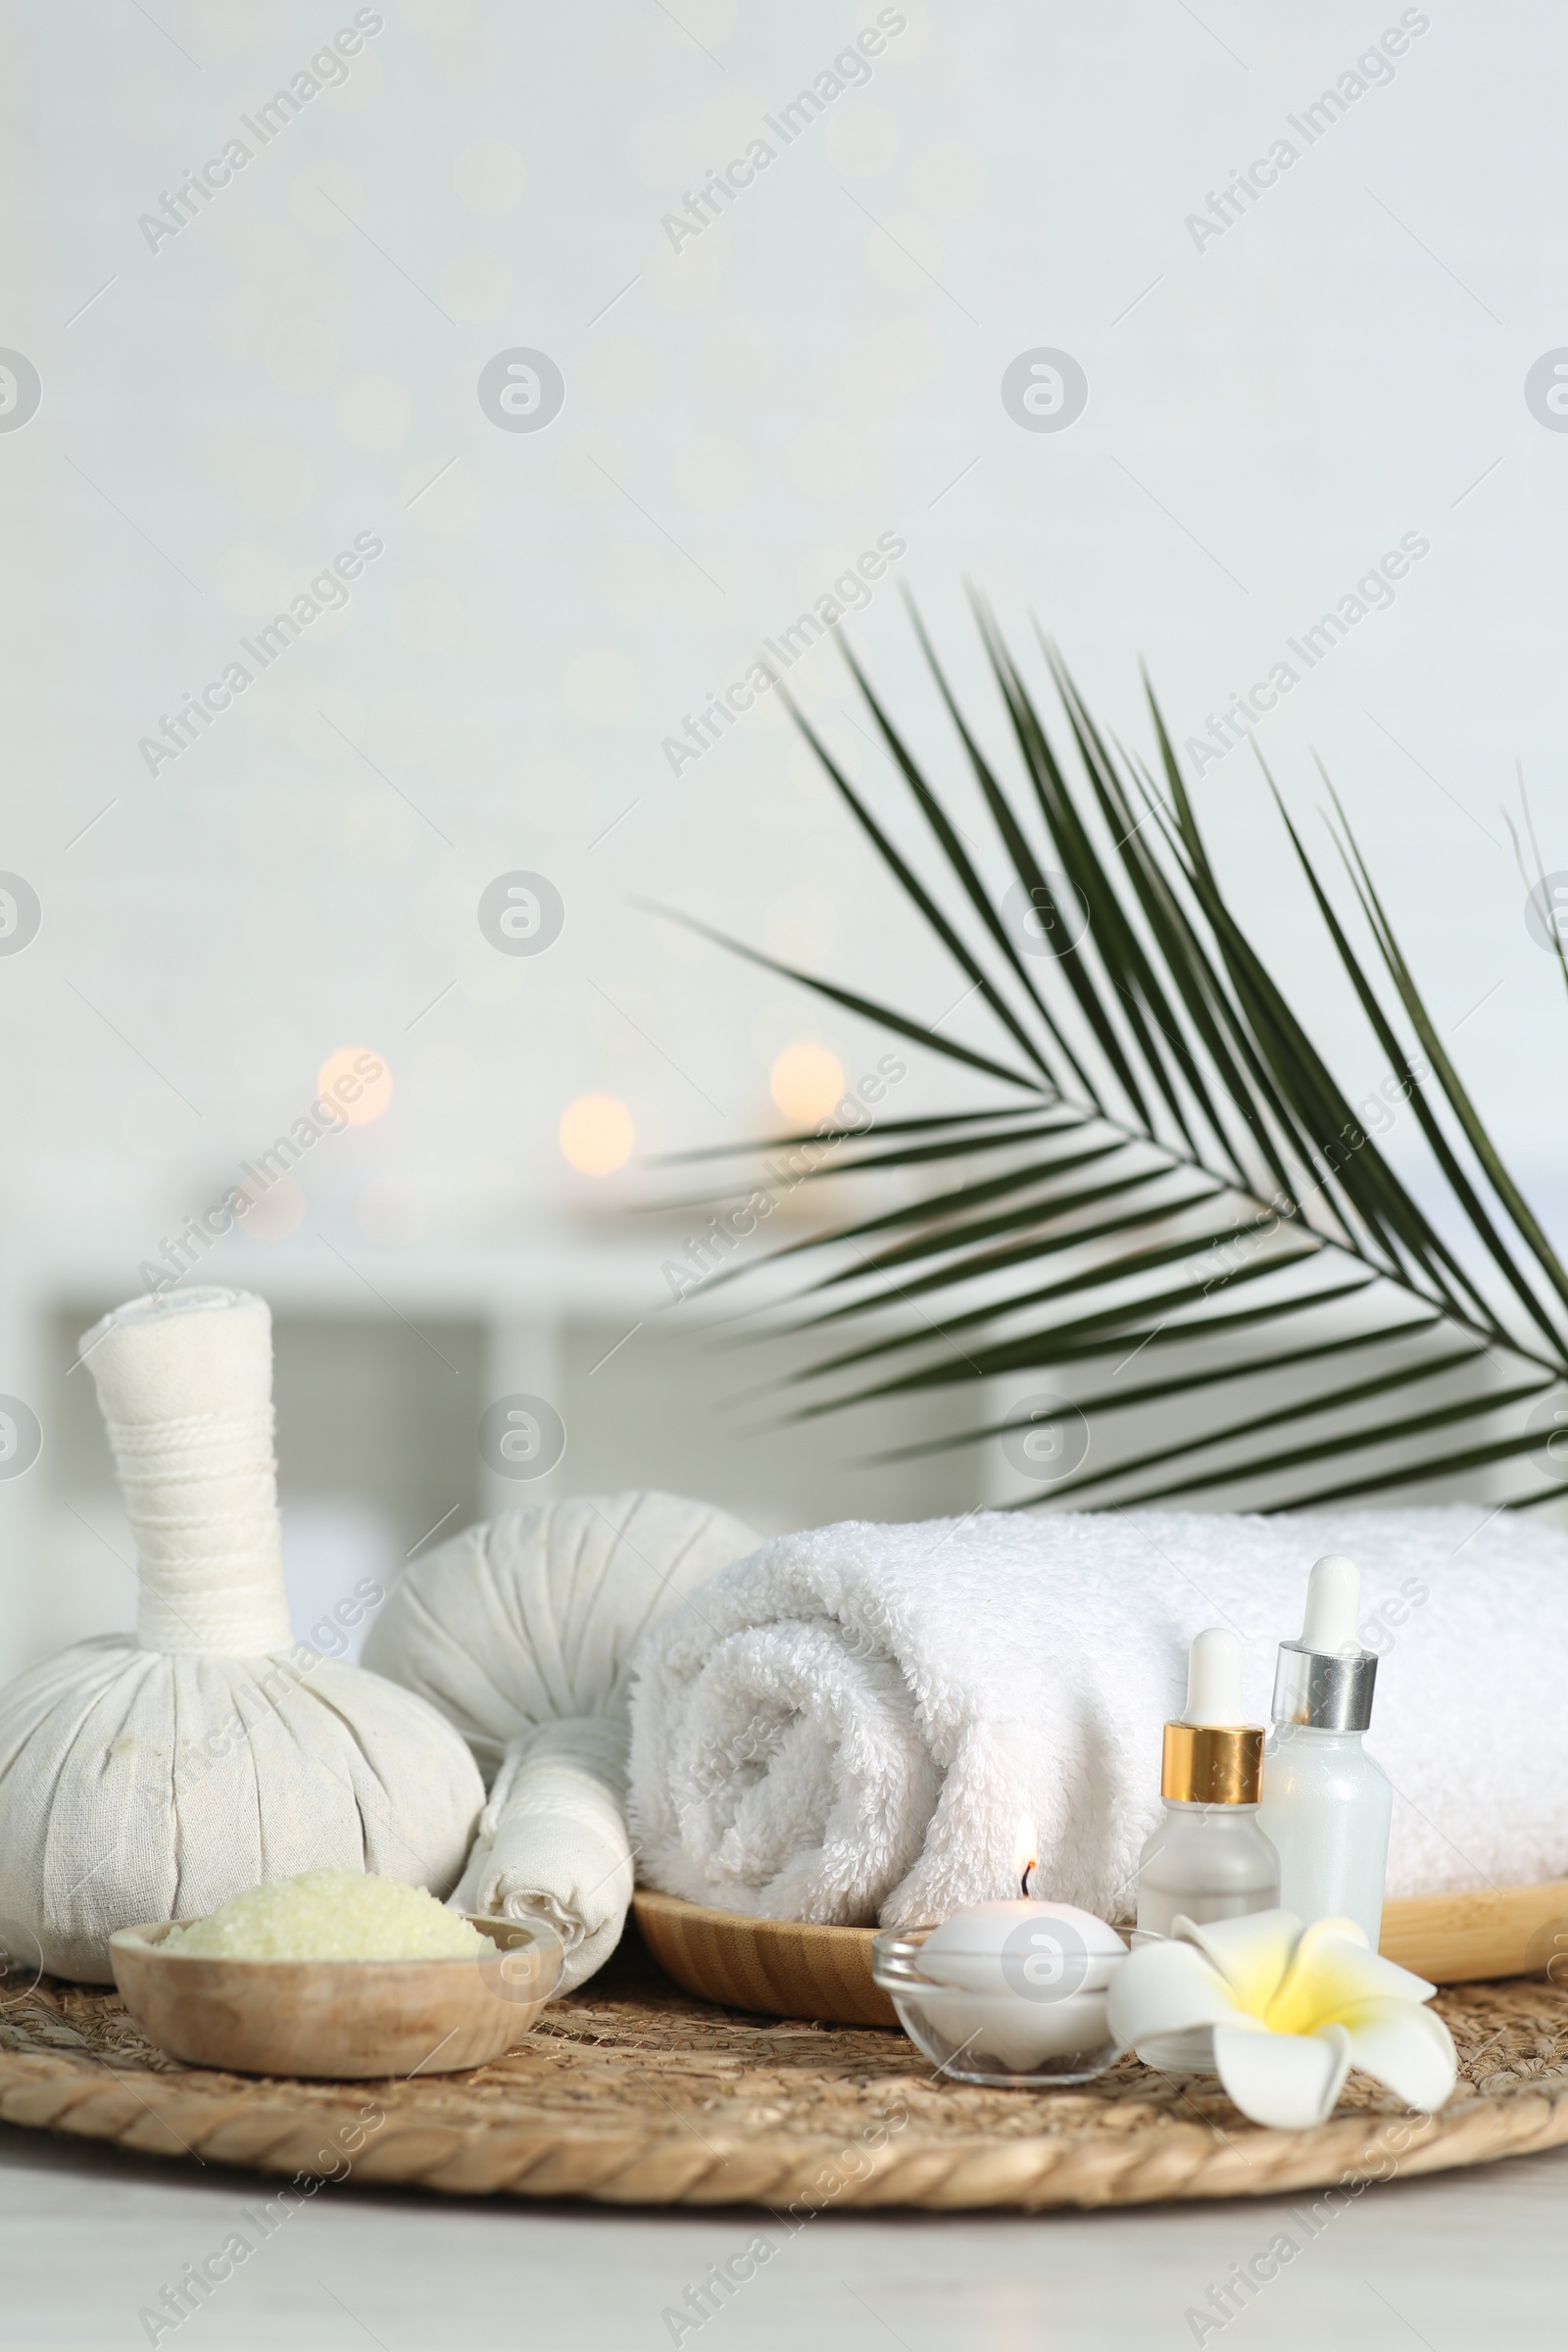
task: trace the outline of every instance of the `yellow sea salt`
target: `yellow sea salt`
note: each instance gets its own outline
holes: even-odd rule
[[[161,1948],[188,1957],[250,1959],[376,1961],[471,1957],[492,1948],[479,1932],[422,1888],[381,1877],[338,1869],[322,1869],[249,1888],[202,1919],[172,1928]]]

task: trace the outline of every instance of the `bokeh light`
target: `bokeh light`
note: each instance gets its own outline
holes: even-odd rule
[[[392,1077],[383,1057],[368,1047],[350,1046],[335,1051],[321,1065],[317,1080],[318,1098],[335,1105],[350,1124],[365,1124],[379,1118],[388,1106],[393,1091]]]
[[[607,1175],[622,1167],[629,1158],[635,1144],[635,1129],[629,1109],[617,1098],[603,1094],[587,1094],[574,1099],[562,1114],[559,1129],[560,1148],[568,1164],[580,1174]]]
[[[838,1059],[829,1050],[817,1044],[801,1042],[788,1047],[775,1058],[770,1075],[770,1092],[774,1103],[784,1117],[798,1124],[815,1124],[827,1116],[842,1098],[845,1090],[844,1070]]]

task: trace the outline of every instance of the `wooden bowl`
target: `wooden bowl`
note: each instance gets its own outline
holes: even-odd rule
[[[872,1943],[876,1930],[773,1921],[710,1908],[641,1887],[634,1894],[634,1912],[645,1942],[664,1972],[687,1991],[733,2008],[816,2021],[897,2028],[898,2020],[890,1999],[872,1981]]]
[[[110,1936],[110,1953],[117,1985],[136,2025],[161,2048],[191,2065],[246,2074],[350,2080],[450,2073],[482,2065],[514,2047],[526,2035],[560,1981],[564,1956],[559,1936],[540,1923],[468,1916],[494,1949],[475,1958],[384,1961],[255,1960],[199,1957],[162,1950],[171,1922],[127,1928]]]
[[[666,1974],[692,1994],[734,2008],[837,2024],[897,2026],[892,2003],[871,1980],[874,1930],[783,1923],[700,1906],[648,1889],[637,1889],[633,1908],[646,1943]],[[1385,1908],[1379,1948],[1396,1963],[1437,1984],[1486,1981],[1548,1970],[1568,1978],[1568,1880],[1506,1888],[1394,1899]]]

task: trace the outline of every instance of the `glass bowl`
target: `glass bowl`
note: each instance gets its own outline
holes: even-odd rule
[[[920,1951],[932,1929],[886,1930],[873,1938],[873,1982],[890,1996],[905,2032],[940,2073],[955,2081],[995,2087],[1058,2087],[1093,2080],[1106,2072],[1122,2053],[1107,2024],[1108,1981],[1125,1954],[1102,1956],[1094,1972],[1100,1982],[1065,1992],[1051,1987],[1008,1985],[999,1968],[995,1988],[982,1989],[938,1983],[920,1970]]]

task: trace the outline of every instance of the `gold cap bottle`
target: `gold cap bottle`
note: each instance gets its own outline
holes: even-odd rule
[[[1223,1628],[1210,1628],[1196,1636],[1190,1649],[1187,1704],[1182,1719],[1164,1724],[1160,1794],[1169,1802],[1255,1806],[1261,1793],[1264,1728],[1240,1723],[1243,1652],[1239,1638]]]
[[[1136,1921],[1139,1934],[1170,1936],[1182,1920],[1199,1924],[1275,1908],[1279,1901],[1279,1858],[1257,1824],[1263,1765],[1264,1730],[1242,1722],[1244,1648],[1238,1636],[1222,1627],[1199,1632],[1190,1647],[1187,1704],[1181,1719],[1164,1724],[1161,1785],[1165,1816],[1142,1847]],[[1177,2035],[1184,2063],[1208,2063],[1193,2056],[1193,2035]]]

